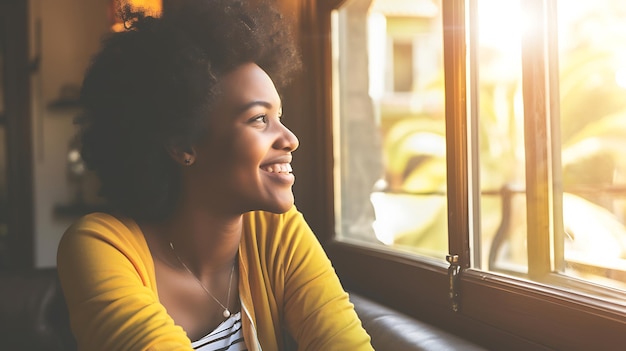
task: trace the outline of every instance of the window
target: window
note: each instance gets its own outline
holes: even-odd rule
[[[335,77],[335,100],[337,115],[335,127],[338,189],[336,193],[338,226],[337,233],[342,239],[379,244],[391,249],[418,253],[443,259],[448,252],[446,208],[445,119],[443,72],[443,45],[441,12],[433,2],[415,2],[355,0],[347,2],[333,13],[332,23],[334,44],[333,59]]]
[[[490,347],[515,346],[522,348],[544,346],[557,349],[592,348],[600,340],[609,344],[621,340],[626,330],[626,220],[625,206],[626,138],[626,46],[619,44],[626,31],[626,6],[618,0],[583,2],[548,0],[359,0],[337,1],[318,1],[320,30],[330,38],[318,48],[326,59],[321,83],[333,93],[323,96],[330,118],[319,126],[333,139],[334,166],[333,171],[333,213],[326,212],[328,202],[317,204],[328,218],[332,238],[327,248],[340,275],[349,287]]]

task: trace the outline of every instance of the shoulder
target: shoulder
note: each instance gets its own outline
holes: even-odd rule
[[[130,229],[128,224],[128,220],[124,220],[110,214],[101,212],[96,212],[94,213],[88,214],[82,217],[75,222],[68,228],[67,232],[70,233],[83,230],[94,231],[111,231],[115,232],[120,231],[129,231]]]
[[[122,239],[128,243],[134,241],[143,236],[135,222],[130,219],[114,216],[110,214],[99,212],[84,215],[67,229],[63,237],[69,239],[79,236],[91,236],[106,240],[111,240],[118,241]]]
[[[294,205],[293,207],[286,212],[278,214],[264,211],[254,211],[247,213],[244,217],[244,236],[261,236],[257,239],[265,239],[263,240],[276,239],[281,241],[287,237],[291,237],[295,235],[299,235],[305,232],[309,232],[310,229],[301,212],[300,213]]]
[[[296,251],[305,250],[312,245],[317,245],[317,239],[310,228],[301,212],[294,206],[285,213],[278,214],[261,211],[255,211],[247,213],[244,218],[244,232],[242,238],[242,245],[249,249],[274,256],[282,254],[290,256]]]
[[[98,212],[83,216],[68,228],[64,234],[59,245],[59,254],[87,249],[91,251],[107,248],[113,248],[117,251],[121,251],[127,256],[136,256],[143,257],[149,254],[149,249],[141,231],[135,222],[129,218],[118,217],[105,213]]]

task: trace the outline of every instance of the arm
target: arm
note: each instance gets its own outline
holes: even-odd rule
[[[284,229],[290,232],[286,241],[285,274],[284,313],[286,322],[290,332],[297,342],[300,350],[373,350],[369,337],[363,328],[360,321],[329,260],[320,244],[300,213],[294,211],[294,215],[288,217]]]
[[[141,233],[133,232],[113,217],[101,214],[88,216],[68,229],[61,241],[58,251],[57,262],[60,279],[69,310],[72,329],[80,350],[192,350],[189,340],[181,327],[176,326],[158,299],[151,256]]]

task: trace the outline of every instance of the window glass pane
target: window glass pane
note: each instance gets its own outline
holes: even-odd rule
[[[424,0],[353,0],[346,2],[333,13],[333,90],[335,130],[336,218],[338,239],[356,241],[407,252],[415,252],[443,259],[448,251],[447,228],[443,53],[440,1]]]
[[[626,2],[619,0],[598,0],[594,1],[558,1],[558,24],[560,84],[560,108],[562,153],[564,248],[564,270],[567,275],[626,290],[626,46],[623,42],[626,37]]]
[[[475,266],[494,271],[518,274],[527,273],[525,168],[523,107],[522,92],[521,38],[522,18],[519,0],[477,0],[472,3],[475,27],[474,43],[471,50],[473,77],[474,110],[477,115],[474,135],[478,138],[477,151],[479,160],[480,200],[479,233],[474,233],[481,238],[477,243],[480,254],[474,261]]]
[[[560,153],[560,171],[551,175],[557,195],[562,188],[562,198],[554,201],[554,214],[563,216],[555,221],[553,267],[545,267],[546,277],[536,277],[544,282],[608,296],[619,296],[621,290],[626,290],[626,98],[626,46],[617,44],[626,36],[626,3],[618,0],[602,0],[594,2],[557,1],[556,14],[544,9],[558,23],[556,41],[544,36],[545,42],[557,46],[558,65],[553,67],[546,61],[546,68],[559,70],[556,75],[547,72],[546,77],[558,77],[559,105],[550,109],[559,121],[549,137],[559,141],[554,150]],[[491,271],[526,277],[529,259],[535,262],[539,254],[528,249],[525,172],[533,172],[537,169],[525,159],[525,143],[525,137],[532,141],[537,135],[524,136],[524,121],[521,60],[523,55],[521,41],[522,32],[532,22],[528,16],[540,16],[540,13],[530,13],[521,0],[468,0],[473,33],[470,37],[469,65],[470,77],[469,89],[473,148],[478,160],[478,169],[469,172],[479,179],[478,221],[473,266]],[[545,83],[540,83],[535,92],[546,89]],[[550,229],[546,228],[545,233],[532,234],[550,236]]]

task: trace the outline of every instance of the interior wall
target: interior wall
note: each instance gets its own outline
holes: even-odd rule
[[[54,215],[55,206],[69,204],[73,197],[72,183],[68,181],[66,157],[68,146],[75,132],[73,120],[77,113],[76,109],[69,108],[59,109],[51,109],[48,105],[60,96],[60,92],[63,86],[79,86],[90,59],[99,46],[101,37],[108,29],[107,6],[109,0],[29,0],[30,54],[33,63],[39,62],[31,77],[31,89],[33,137],[34,207],[35,230],[34,237],[35,267],[48,267],[56,265],[56,251],[59,240],[65,230],[76,218]]]

